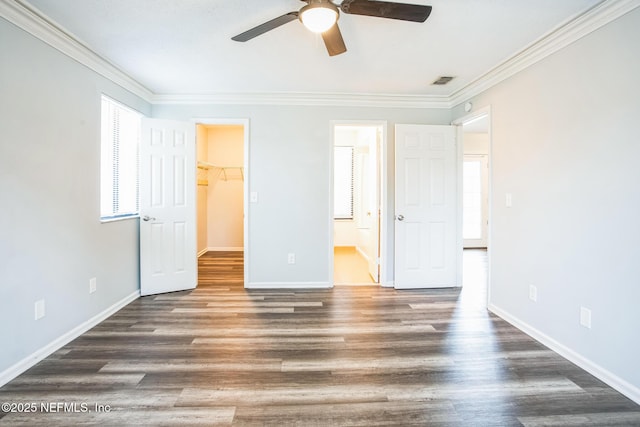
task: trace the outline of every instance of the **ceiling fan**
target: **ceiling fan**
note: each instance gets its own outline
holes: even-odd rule
[[[339,4],[335,4],[330,0],[301,0],[307,4],[298,11],[290,12],[255,27],[231,38],[235,41],[245,42],[294,20],[299,19],[309,30],[321,34],[330,57],[346,52],[346,46],[337,23],[340,11],[346,14],[351,14],[417,22],[424,22],[430,15],[432,7],[428,6],[372,0],[344,0]]]

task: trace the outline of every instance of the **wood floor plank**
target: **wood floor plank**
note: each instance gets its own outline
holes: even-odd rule
[[[138,425],[301,426],[550,426],[640,426],[640,406],[486,310],[486,251],[465,251],[465,285],[463,289],[397,290],[373,286],[337,286],[330,290],[244,290],[242,252],[210,252],[199,258],[199,286],[194,290],[139,298],[0,389],[0,402],[41,405],[53,402],[110,406],[110,411],[67,412],[63,411],[0,412],[0,426]]]

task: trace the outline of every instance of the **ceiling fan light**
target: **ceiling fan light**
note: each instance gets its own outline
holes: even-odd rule
[[[311,31],[317,33],[321,33],[330,29],[336,22],[338,18],[338,10],[334,5],[328,2],[321,2],[319,3],[311,3],[304,7],[300,11],[300,19],[305,26]]]

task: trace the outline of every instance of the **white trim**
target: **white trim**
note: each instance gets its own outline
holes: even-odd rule
[[[209,251],[209,248],[205,248],[203,249],[197,253],[197,258],[199,258],[205,254]]]
[[[382,127],[382,140],[379,154],[380,172],[380,201],[379,205],[381,210],[379,219],[380,223],[380,227],[379,243],[380,247],[379,264],[380,265],[379,280],[384,287],[386,282],[393,282],[393,277],[390,273],[391,270],[395,271],[394,261],[393,256],[389,254],[388,247],[390,241],[394,239],[395,227],[394,219],[392,219],[391,228],[387,224],[388,218],[394,218],[393,209],[390,205],[391,201],[389,195],[388,189],[389,183],[389,166],[388,162],[389,154],[389,143],[388,126],[387,121],[384,121]]]
[[[473,121],[481,117],[488,116],[490,119],[491,111],[491,107],[492,106],[489,105],[476,109],[476,111],[467,114],[452,121],[450,125],[463,125]],[[489,128],[491,127],[491,123],[489,121]]]
[[[432,95],[333,93],[272,92],[244,93],[176,94],[155,94],[108,61],[97,54],[75,36],[24,0],[0,1],[0,16],[70,57],[152,104],[287,105],[324,106],[353,106],[364,107],[449,109],[475,96],[631,11],[640,6],[640,0],[606,0],[583,13],[569,19],[488,72],[449,95]]]
[[[355,248],[356,252],[368,263],[369,261],[369,256],[360,248],[361,247],[356,245]]]
[[[140,297],[140,291],[137,290],[88,320],[82,323],[56,339],[15,364],[7,369],[0,373],[0,387],[12,380],[70,342],[97,325],[118,311],[122,308]]]
[[[329,188],[328,197],[328,213],[327,217],[328,221],[328,243],[327,241],[328,247],[327,258],[329,269],[327,272],[327,278],[328,282],[332,282],[334,280],[335,270],[335,241],[334,237],[335,233],[334,202],[334,176],[335,172],[334,168],[335,162],[335,125],[333,121],[329,121],[329,130],[330,138],[327,146],[329,162],[329,180],[328,184]]]
[[[330,282],[245,282],[245,288],[248,289],[325,289],[332,288],[334,285]]]
[[[205,250],[208,251],[212,252],[227,251],[243,251],[244,249],[244,247],[209,247]]]
[[[35,7],[21,0],[0,2],[0,16],[23,30],[85,66],[150,103],[154,95],[151,91],[92,50],[89,46],[73,34],[54,21],[47,17]]]
[[[157,105],[166,104],[174,105],[185,104],[259,105],[336,106],[355,107],[410,108],[434,108],[449,109],[452,105],[448,96],[383,94],[357,93],[326,93],[304,92],[256,92],[254,93],[222,93],[200,94],[158,94],[153,96],[152,103]]]
[[[456,207],[456,261],[457,265],[456,270],[456,286],[462,288],[464,284],[463,277],[463,252],[464,248],[463,241],[463,203],[464,197],[463,190],[463,171],[464,149],[464,133],[462,124],[455,124],[456,150],[456,186],[457,190]]]
[[[485,91],[501,82],[593,32],[636,8],[640,6],[640,0],[606,0],[599,4],[579,15],[572,17],[535,41],[516,54],[459,90],[453,93],[449,97],[450,106],[455,106]]]
[[[568,360],[591,374],[635,402],[640,404],[640,388],[633,385],[573,350],[526,323],[502,309],[491,303],[488,308],[491,312],[498,316]]]

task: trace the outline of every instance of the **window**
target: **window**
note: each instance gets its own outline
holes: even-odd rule
[[[334,149],[334,219],[353,219],[354,207],[353,199],[354,179],[354,148],[347,146],[336,146]]]
[[[101,171],[100,214],[101,220],[110,220],[138,215],[138,186],[139,142],[142,115],[108,98],[103,95],[101,106]]]
[[[463,239],[482,239],[482,222],[483,218],[482,213],[482,172],[480,160],[465,160],[463,164]]]

